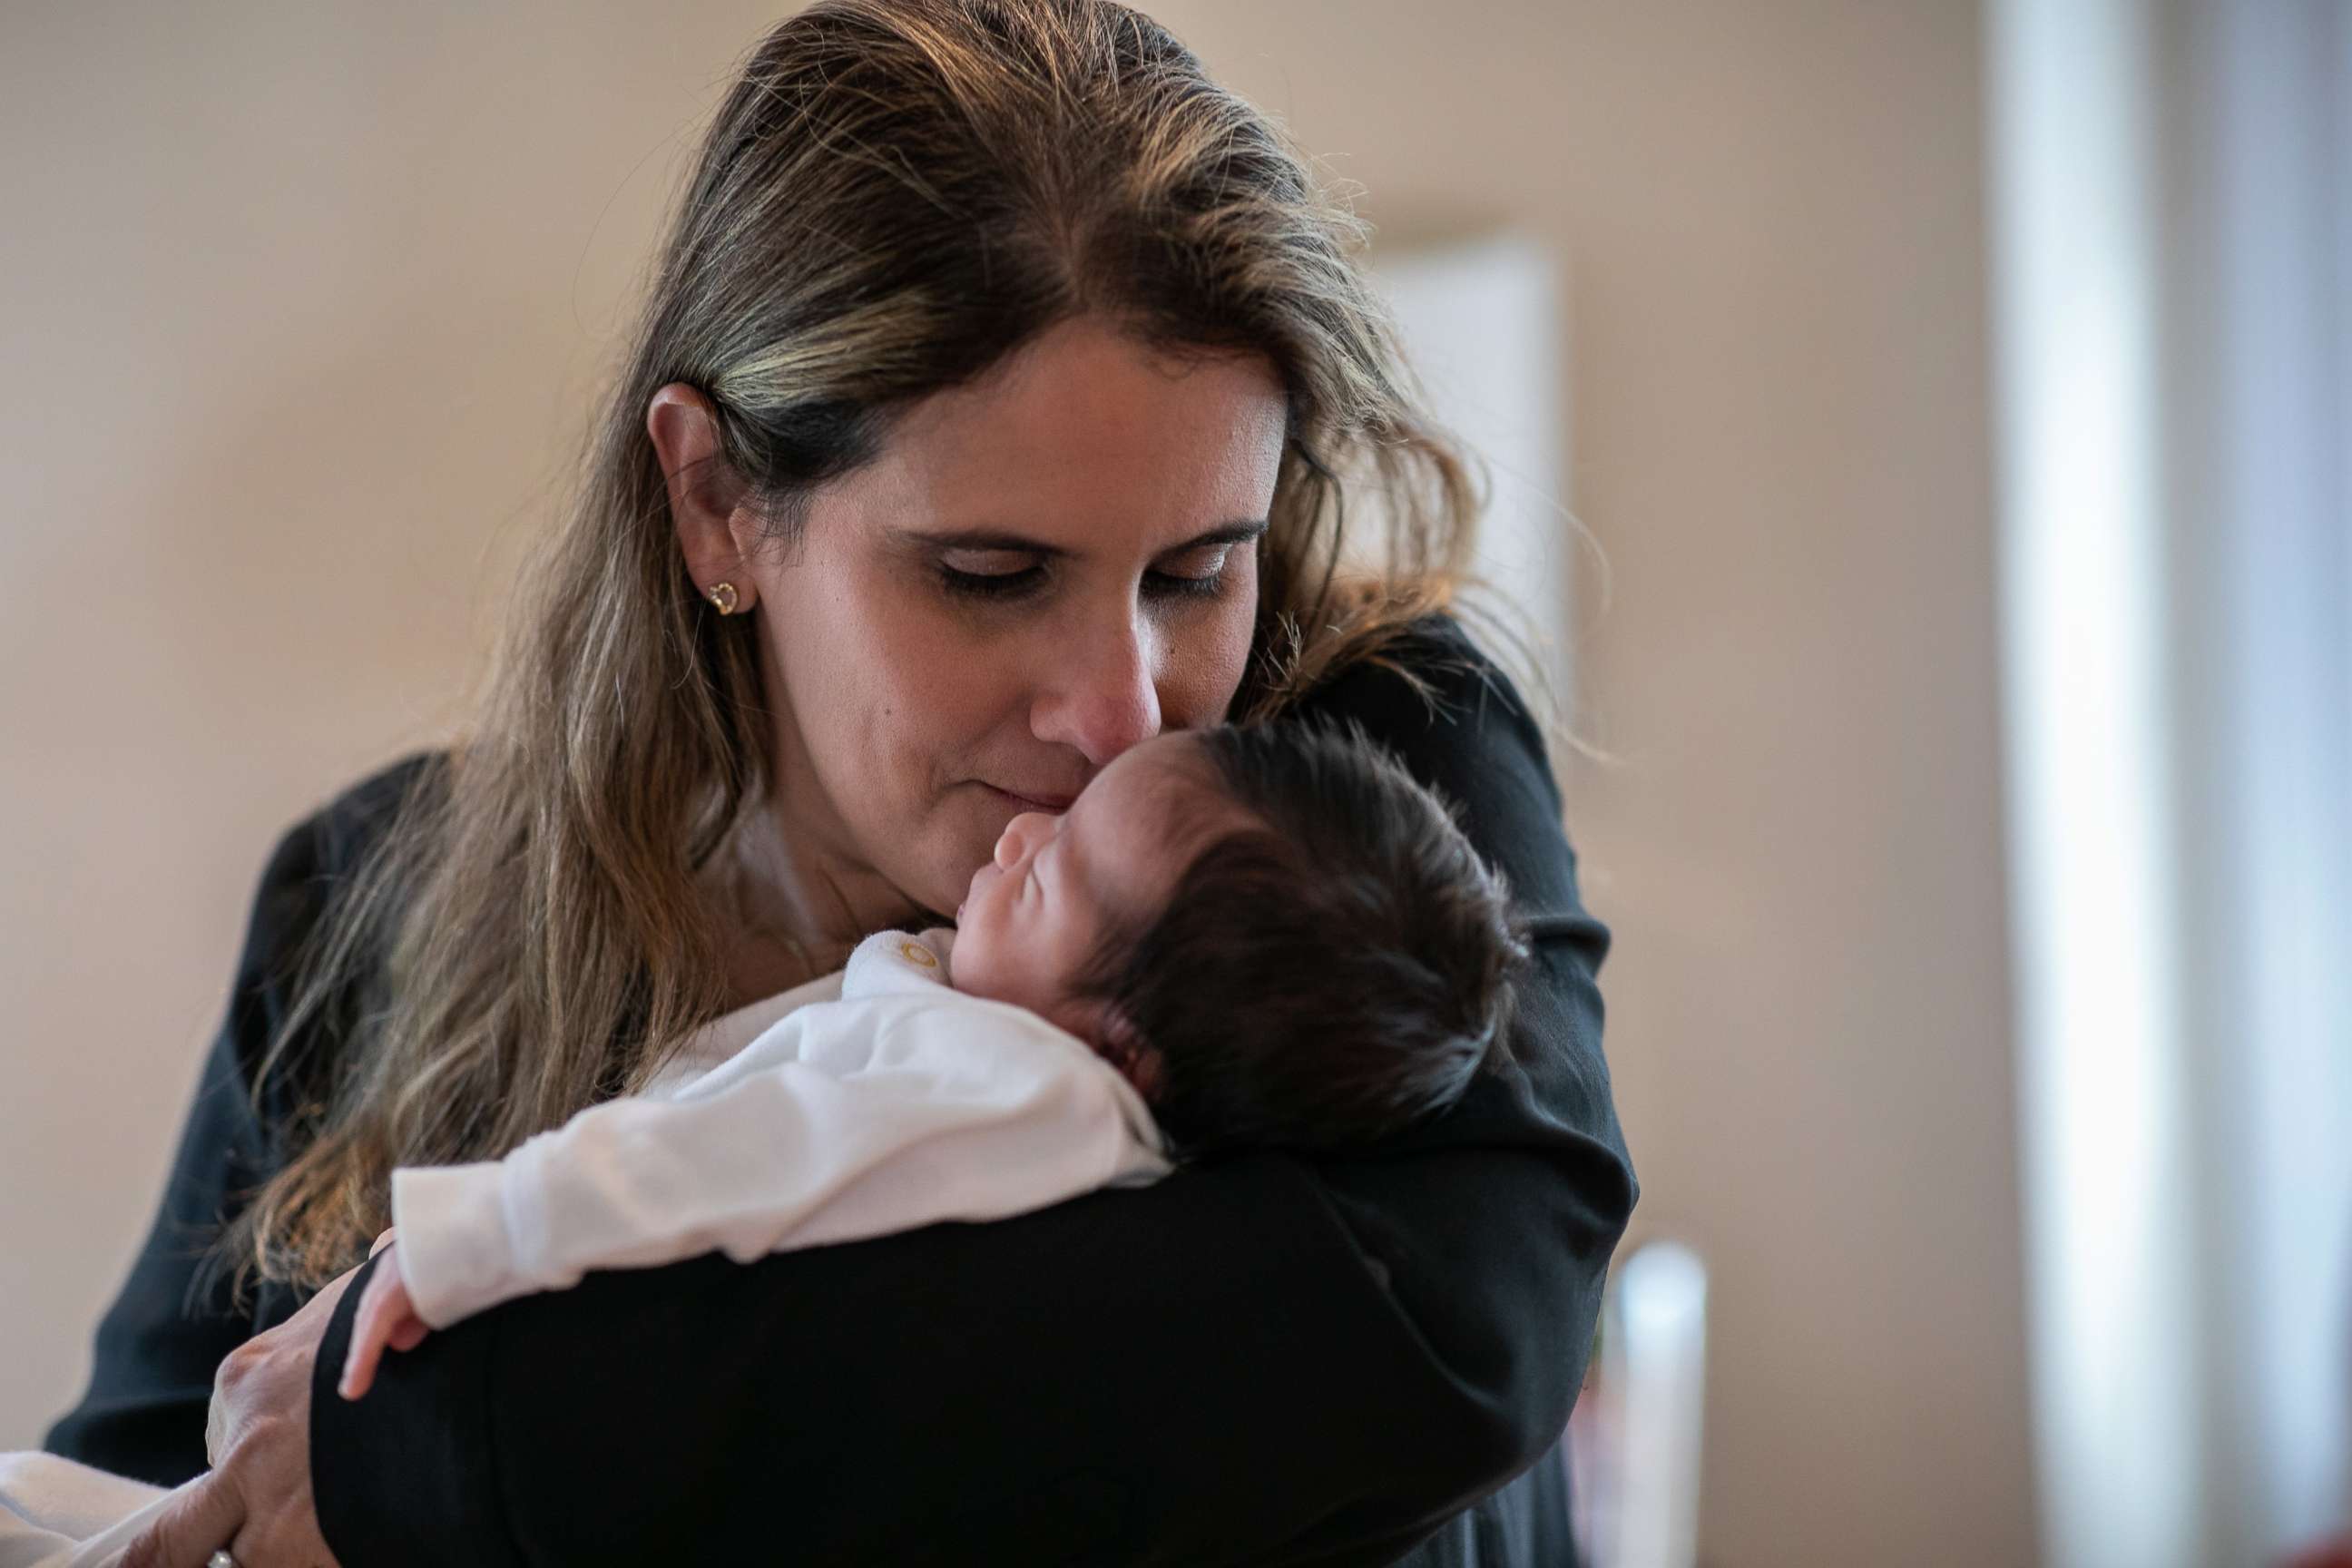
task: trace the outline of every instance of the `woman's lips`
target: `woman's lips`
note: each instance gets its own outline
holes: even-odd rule
[[[1058,814],[1068,808],[1075,796],[1055,795],[1035,795],[1018,793],[990,784],[983,786],[1023,810]]]

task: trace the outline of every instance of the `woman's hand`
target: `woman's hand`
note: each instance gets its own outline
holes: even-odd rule
[[[346,1400],[356,1400],[367,1392],[384,1348],[404,1351],[413,1349],[431,1330],[417,1314],[399,1266],[397,1243],[389,1247],[367,1286],[355,1315],[349,1351],[337,1392]],[[382,1237],[377,1247],[385,1247]]]
[[[327,1284],[286,1321],[252,1338],[225,1357],[217,1371],[205,1445],[214,1468],[174,1492],[152,1523],[126,1550],[121,1568],[200,1568],[215,1550],[226,1547],[242,1568],[339,1568],[319,1529],[309,1465],[311,1374],[320,1342],[356,1268]]]

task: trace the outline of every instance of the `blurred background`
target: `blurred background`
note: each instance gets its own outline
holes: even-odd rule
[[[1588,904],[1612,928],[1607,1047],[1643,1194],[1623,1252],[1670,1241],[1703,1285],[1661,1534],[1619,1560],[1739,1564],[2271,1563],[2345,1527],[2352,1467],[2352,8],[2330,0],[1162,0],[1146,6],[1360,192],[1371,253],[1447,412],[1497,466],[1492,557],[1548,627],[1578,731],[1612,754],[1563,776]],[[775,5],[12,2],[0,28],[0,1447],[30,1447],[84,1382],[91,1331],[147,1226],[268,851],[281,830],[360,774],[456,723],[519,544],[547,521],[695,136]]]

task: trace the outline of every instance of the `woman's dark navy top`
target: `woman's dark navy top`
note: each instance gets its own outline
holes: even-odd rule
[[[736,1264],[719,1253],[658,1268],[592,1273],[575,1289],[507,1302],[388,1358],[370,1395],[354,1405],[333,1392],[363,1279],[340,1302],[319,1360],[311,1407],[313,1483],[323,1532],[344,1568],[682,1563],[1128,1564],[1551,1568],[1571,1562],[1560,1437],[1586,1363],[1606,1267],[1638,1191],[1612,1103],[1597,978],[1611,936],[1584,909],[1543,740],[1515,689],[1451,619],[1431,618],[1382,656],[1431,682],[1433,703],[1379,659],[1338,673],[1292,711],[1355,719],[1444,795],[1530,920],[1538,965],[1511,1024],[1512,1068],[1480,1078],[1454,1108],[1379,1147],[1344,1157],[1252,1156],[989,1225],[953,1224]],[[98,1331],[92,1382],[45,1446],[109,1469],[170,1485],[199,1473],[213,1373],[231,1348],[290,1315],[301,1298],[272,1285],[236,1313],[226,1289],[190,1290],[204,1243],[284,1155],[276,1135],[296,1082],[333,1067],[332,1010],[257,1116],[247,1091],[287,995],[289,962],[428,752],[416,752],[356,785],[284,836],[262,874],[224,1025],[208,1057],[150,1237]]]

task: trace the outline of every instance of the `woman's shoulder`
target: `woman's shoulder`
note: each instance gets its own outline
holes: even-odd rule
[[[1337,668],[1299,698],[1291,711],[1304,717],[1355,720],[1376,738],[1403,751],[1432,747],[1450,751],[1499,744],[1538,759],[1549,775],[1549,756],[1545,735],[1519,687],[1455,616],[1438,611],[1399,625],[1388,636]]]
[[[280,830],[260,878],[247,943],[247,962],[269,960],[304,939],[331,896],[394,820],[413,790],[436,784],[450,753],[446,748],[415,749],[351,782]]]
[[[297,976],[326,925],[336,896],[397,815],[412,790],[436,782],[450,753],[438,747],[410,751],[342,787],[281,831],[261,873],[250,908],[223,1047],[233,1051],[240,1082],[257,1082],[279,1019],[285,1016],[299,988]],[[307,1071],[333,1057],[345,1031],[338,1026],[313,1026],[289,1061]],[[273,1115],[286,1108],[272,1096]],[[349,998],[338,995],[336,1006],[347,1005]]]
[[[410,751],[351,782],[288,830],[288,836],[306,838],[313,858],[322,870],[338,870],[354,865],[396,816],[412,792],[438,785],[454,751],[447,746],[428,746]]]
[[[1436,613],[1405,624],[1377,647],[1330,673],[1288,710],[1312,722],[1355,722],[1446,804],[1481,856],[1507,875],[1522,904],[1533,914],[1573,919],[1600,945],[1602,929],[1584,913],[1576,883],[1577,853],[1566,836],[1565,808],[1547,734],[1510,675],[1454,616]]]

